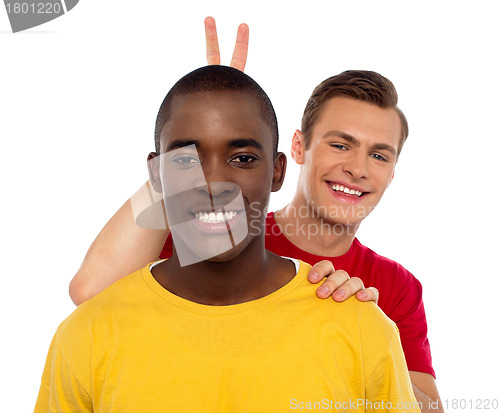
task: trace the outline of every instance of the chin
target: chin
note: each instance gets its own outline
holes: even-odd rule
[[[235,251],[233,250],[235,249],[231,250],[213,257],[206,260],[205,261],[217,263],[223,263],[228,262],[236,258],[240,255],[241,251]]]
[[[339,230],[337,226],[346,227],[358,226],[366,217],[352,216],[345,215],[339,216],[335,216],[329,215],[331,216],[324,216],[320,218],[324,222],[336,228],[334,230],[336,234]]]
[[[230,249],[220,253],[220,249],[216,250],[211,257],[203,260],[209,262],[222,263],[230,261],[238,257],[246,248],[249,242],[245,239],[244,240]],[[207,256],[207,250],[204,251],[205,256]]]

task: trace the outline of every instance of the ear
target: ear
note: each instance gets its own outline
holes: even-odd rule
[[[302,165],[304,162],[305,144],[304,135],[300,130],[296,130],[292,139],[291,151],[291,155],[297,164]]]
[[[153,188],[156,192],[160,193],[162,192],[162,188],[160,176],[159,166],[160,168],[159,157],[156,153],[152,152],[148,155],[147,162],[149,175],[151,184]]]
[[[275,159],[274,164],[273,180],[271,190],[273,192],[277,192],[281,188],[284,181],[286,169],[287,161],[286,155],[282,152],[278,152]]]

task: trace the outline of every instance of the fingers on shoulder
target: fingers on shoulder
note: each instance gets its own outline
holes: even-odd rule
[[[379,292],[377,288],[373,287],[370,287],[363,289],[356,293],[356,297],[361,301],[365,302],[370,301],[375,302],[373,303],[378,304],[379,294]]]

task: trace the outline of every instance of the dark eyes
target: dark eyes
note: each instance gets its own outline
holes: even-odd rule
[[[247,165],[253,162],[258,159],[257,157],[250,155],[239,155],[231,159],[231,162],[234,163],[241,165]]]
[[[171,160],[177,167],[185,169],[195,167],[201,165],[201,160],[195,156],[189,155],[178,155]],[[233,157],[229,162],[239,167],[246,166],[259,159],[256,156],[243,154],[244,155],[240,155]]]

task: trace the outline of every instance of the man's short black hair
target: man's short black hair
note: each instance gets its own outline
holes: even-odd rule
[[[155,128],[155,141],[156,153],[160,155],[160,133],[165,123],[169,120],[171,111],[171,102],[176,95],[181,95],[198,92],[224,92],[226,91],[247,93],[257,99],[260,105],[262,118],[269,128],[273,137],[273,157],[277,155],[278,141],[278,131],[277,118],[272,104],[269,98],[262,88],[250,77],[241,71],[230,67],[217,65],[211,65],[194,70],[183,77],[173,86],[164,99],[161,105],[157,116]]]

